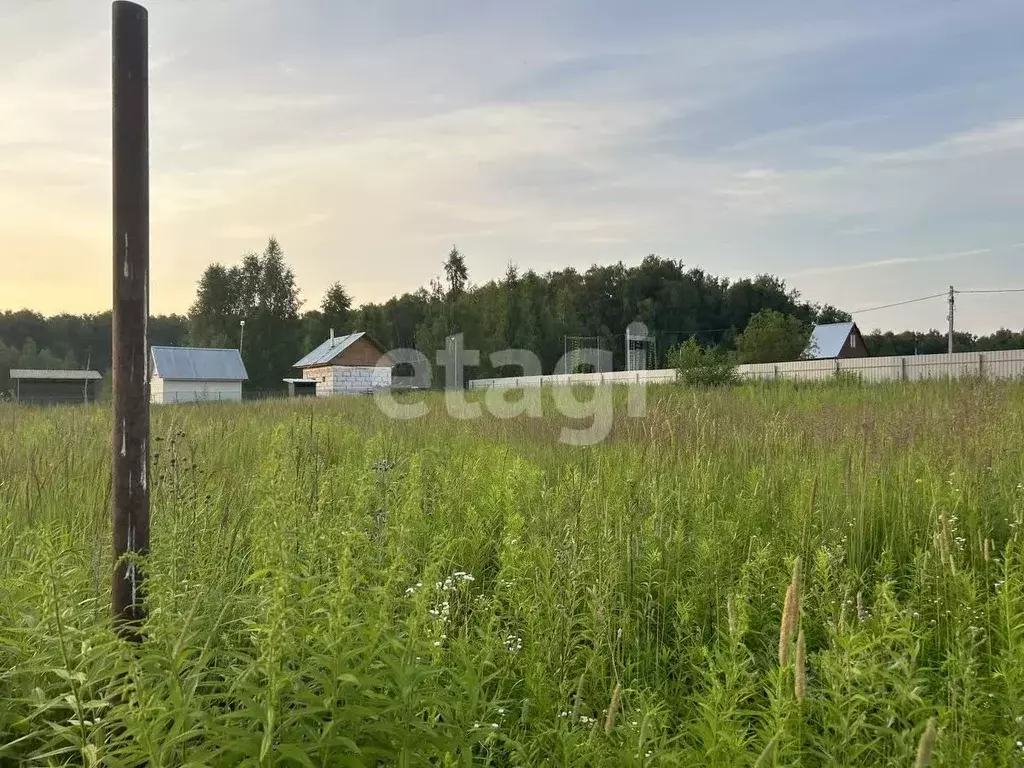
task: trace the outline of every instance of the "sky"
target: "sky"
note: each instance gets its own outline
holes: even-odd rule
[[[650,252],[733,279],[772,272],[808,300],[858,310],[947,291],[1024,287],[1024,8],[1019,0],[809,2],[792,0],[727,2],[528,0],[517,3],[311,0],[150,0],[151,309],[154,313],[187,312],[201,271],[212,262],[233,263],[277,236],[310,308],[330,283],[339,279],[360,304],[415,290],[435,276],[453,243],[464,253],[473,283],[501,277],[509,263],[538,271],[640,260]],[[0,309],[31,308],[45,313],[103,311],[111,305],[110,3],[103,0],[0,0],[0,243]],[[979,333],[1024,326],[1024,294],[963,294],[957,301],[957,327]],[[856,315],[863,329],[945,328],[947,306],[942,298]]]

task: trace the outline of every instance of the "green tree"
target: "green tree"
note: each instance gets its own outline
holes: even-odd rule
[[[737,340],[738,355],[740,363],[769,363],[793,361],[801,358],[806,350],[810,336],[810,327],[792,315],[786,315],[772,309],[763,309],[753,316]]]
[[[813,321],[818,324],[826,324],[848,322],[852,321],[852,316],[848,313],[828,304],[821,306],[817,305],[813,305],[816,315]]]
[[[454,299],[459,297],[465,290],[468,280],[468,272],[464,257],[455,246],[453,246],[444,264],[444,270],[445,276],[448,282],[448,295],[449,299]]]
[[[352,305],[352,299],[341,283],[336,281],[329,286],[321,303],[321,314],[329,327],[334,327],[339,333],[345,331],[349,325]]]
[[[236,347],[240,344],[240,321],[245,320],[245,339],[242,353],[249,378],[248,386],[250,390],[272,391],[282,388],[281,379],[290,374],[292,363],[300,356],[303,339],[303,324],[299,314],[301,303],[293,272],[286,262],[278,241],[272,236],[262,254],[246,253],[240,265],[227,268],[219,264],[210,265],[201,277],[196,300],[189,312],[191,342],[197,346]]]

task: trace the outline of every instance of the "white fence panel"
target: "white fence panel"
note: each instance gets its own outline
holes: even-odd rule
[[[982,377],[989,380],[1024,379],[1024,350],[1006,350],[993,352],[846,359],[787,362],[775,364],[751,364],[738,366],[737,375],[744,380],[768,381],[785,379],[803,381],[824,381],[842,374],[860,377],[864,382],[906,381],[974,377]],[[470,389],[482,389],[490,387],[521,388],[544,386],[671,383],[677,381],[677,372],[673,369],[554,375],[473,380],[469,382]]]

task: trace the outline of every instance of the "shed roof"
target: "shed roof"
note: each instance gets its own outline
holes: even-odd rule
[[[303,368],[327,364],[355,342],[364,337],[378,348],[383,353],[384,351],[374,339],[364,332],[356,332],[347,335],[330,338],[292,365],[296,368]]]
[[[817,325],[813,328],[806,354],[807,359],[832,359],[838,357],[851,333],[855,331],[859,334],[859,330],[854,322],[837,323]]]
[[[10,369],[10,376],[11,380],[66,380],[77,381],[98,380],[102,379],[101,373],[91,370],[22,369]]]
[[[248,378],[239,350],[228,349],[154,346],[151,349],[154,376],[171,380],[244,381]]]

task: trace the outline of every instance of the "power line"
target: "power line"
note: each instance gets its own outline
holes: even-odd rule
[[[947,296],[945,292],[922,297],[888,304],[854,311],[849,314],[853,315],[860,314],[901,306],[914,303]]]
[[[978,290],[957,290],[956,293],[961,294],[988,294],[1011,293],[1024,293],[1024,288],[1020,288],[1016,289],[1000,289]]]

